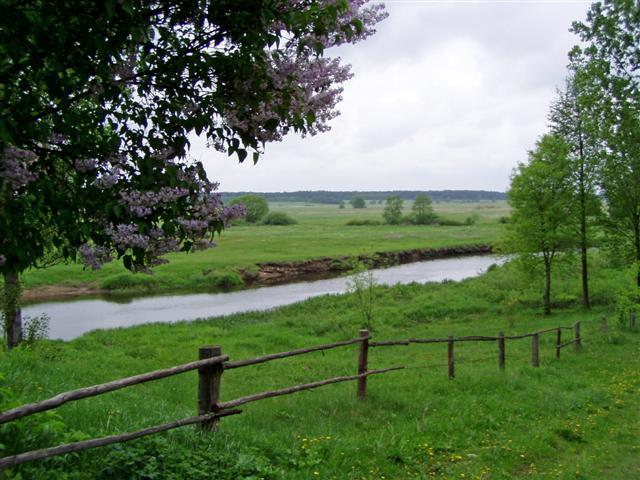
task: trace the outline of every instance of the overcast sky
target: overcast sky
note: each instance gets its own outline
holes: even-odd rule
[[[326,51],[327,56],[340,56],[351,65],[355,77],[346,83],[340,110],[342,114],[331,122],[332,131],[303,139],[291,135],[281,143],[267,144],[266,153],[256,166],[249,160],[240,165],[236,159],[202,147],[202,142],[195,142],[192,154],[203,161],[211,179],[220,181],[222,191],[365,190],[401,190],[479,189],[506,191],[512,168],[526,157],[538,137],[545,132],[548,106],[565,77],[568,51],[578,40],[568,30],[572,21],[585,18],[590,2],[574,1],[467,1],[387,0],[389,17],[380,24],[376,35],[355,45]]]

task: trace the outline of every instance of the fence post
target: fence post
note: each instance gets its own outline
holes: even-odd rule
[[[222,364],[218,364],[205,367],[199,369],[199,388],[198,409],[199,415],[215,412],[219,402],[220,398],[220,388],[221,378],[224,368]],[[204,359],[219,356],[223,353],[220,346],[206,346],[199,349],[199,358]],[[200,424],[200,428],[207,430],[215,430],[219,419],[213,419]]]
[[[454,337],[449,335],[448,340],[448,375],[451,380],[455,377],[454,350]]]
[[[575,335],[575,339],[576,351],[580,351],[582,346],[582,341],[580,331],[580,321],[576,321],[574,327]]]
[[[359,332],[359,336],[363,339],[360,343],[358,365],[358,374],[361,375],[367,373],[368,369],[368,359],[369,337],[369,330],[365,329],[361,329]],[[366,399],[367,377],[363,376],[358,379],[357,390],[357,395],[360,400]]]
[[[556,331],[556,358],[559,359],[560,357],[561,348],[562,342],[562,330],[559,326]]]
[[[499,332],[498,344],[499,348],[499,368],[502,370],[506,369],[505,368],[505,343],[504,332]]]
[[[607,317],[602,317],[600,327],[601,335],[604,337],[606,337],[608,333]]]
[[[535,332],[532,336],[532,361],[533,367],[539,367],[539,334]]]

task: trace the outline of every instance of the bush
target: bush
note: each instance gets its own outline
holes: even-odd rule
[[[500,224],[506,224],[510,223],[510,217],[508,216],[501,216],[498,221],[499,221]]]
[[[383,223],[378,220],[367,219],[363,220],[349,220],[349,221],[345,223],[345,225],[350,226],[373,226],[380,225]]]
[[[264,219],[262,223],[266,225],[289,225],[296,224],[297,221],[284,212],[270,212]]]
[[[142,274],[125,273],[106,277],[101,284],[101,288],[108,290],[113,290],[134,288],[143,289],[153,289],[157,284],[156,280],[148,275]]]
[[[234,272],[216,272],[210,274],[206,276],[208,284],[214,287],[227,289],[241,286],[245,283],[242,278],[238,273]]]
[[[462,222],[454,220],[441,217],[438,217],[436,223],[442,226],[463,226],[468,225],[464,222]]]
[[[267,201],[259,195],[250,194],[237,197],[229,201],[229,205],[241,204],[245,206],[246,209],[245,220],[250,223],[256,223],[259,221],[268,213],[269,209]]]
[[[350,202],[353,208],[366,208],[366,202],[364,198],[360,196],[358,196],[351,199]]]

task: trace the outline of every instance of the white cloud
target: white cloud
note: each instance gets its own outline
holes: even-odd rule
[[[304,139],[289,137],[280,143],[268,145],[266,153],[256,166],[249,162],[238,164],[236,160],[204,147],[204,141],[194,140],[193,155],[203,160],[211,178],[220,181],[222,190],[274,191],[312,189],[340,190],[437,189],[456,188],[505,190],[512,167],[526,158],[526,152],[545,130],[548,107],[564,77],[568,51],[578,41],[568,30],[572,21],[583,19],[589,3],[563,2],[494,2],[478,3],[392,2],[388,4],[390,17],[381,24],[375,36],[357,45],[342,47],[335,52],[353,66],[355,77],[345,85],[344,100],[339,107],[343,114],[334,120],[330,132]]]

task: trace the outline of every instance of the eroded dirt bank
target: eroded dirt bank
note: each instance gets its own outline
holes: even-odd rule
[[[258,264],[258,272],[240,271],[245,283],[253,285],[258,284],[271,285],[291,282],[318,276],[334,276],[351,269],[355,261],[362,262],[370,268],[378,268],[435,259],[450,258],[468,255],[488,254],[492,252],[492,245],[471,245],[455,247],[415,249],[394,252],[377,252],[371,255],[332,257],[326,257],[294,262],[267,262]]]

